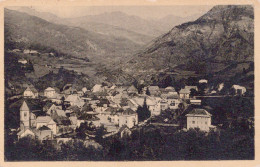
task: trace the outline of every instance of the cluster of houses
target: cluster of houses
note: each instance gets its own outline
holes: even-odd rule
[[[104,126],[107,130],[108,133],[129,132],[130,129],[138,125],[138,121],[137,108],[143,106],[145,102],[152,116],[160,115],[162,111],[169,109],[174,111],[179,108],[180,103],[187,103],[197,105],[201,105],[201,99],[190,98],[191,89],[198,91],[197,86],[186,86],[178,92],[172,87],[160,88],[157,86],[150,86],[144,87],[140,94],[135,86],[118,86],[114,85],[106,86],[97,83],[90,91],[85,87],[80,90],[76,90],[72,84],[66,84],[62,90],[55,88],[49,87],[44,90],[44,92],[40,93],[31,85],[27,85],[23,95],[25,99],[20,108],[20,126],[18,136],[20,138],[30,135],[41,140],[54,139],[61,140],[63,134],[71,132],[81,125],[81,123],[87,122],[96,127]],[[186,115],[187,119],[187,129],[196,127],[208,132],[211,126],[211,116],[205,109],[195,109]],[[38,99],[40,96],[47,104],[41,109],[36,109],[30,104],[29,99]],[[239,93],[244,93],[243,88],[235,87]],[[203,84],[208,82],[204,79]],[[149,91],[149,95],[147,95],[147,91]]]

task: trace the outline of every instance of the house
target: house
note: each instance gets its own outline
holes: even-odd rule
[[[238,85],[233,85],[231,89],[233,90],[235,95],[244,95],[246,92],[246,88],[242,86]]]
[[[148,89],[152,97],[153,96],[159,96],[161,92],[160,91],[159,87],[157,86],[149,86]]]
[[[76,95],[72,94],[74,95],[69,95],[65,100],[66,103],[72,106],[77,105],[75,106],[82,107],[84,105],[84,101],[77,95]]]
[[[202,131],[204,131],[208,132],[213,126],[211,124],[211,116],[213,116],[204,109],[195,108],[187,114],[186,113],[187,121],[187,129],[194,128],[198,128]]]
[[[40,116],[36,118],[36,129],[38,129],[43,126],[46,126],[52,130],[53,134],[57,134],[57,127],[56,122],[54,122],[52,118],[49,116]]]
[[[66,117],[65,111],[61,109],[63,108],[61,106],[57,106],[54,104],[47,110],[46,114],[48,115],[53,119],[57,118],[58,117]]]
[[[185,86],[184,90],[185,89],[186,89],[190,91],[192,90],[190,89],[194,89],[194,90],[198,91],[198,87],[196,86]]]
[[[128,137],[130,137],[132,133],[130,129],[125,125],[123,125],[118,131],[119,134],[121,138]]]
[[[178,109],[179,108],[179,104],[182,102],[180,102],[178,94],[174,94],[167,97],[168,108],[169,107],[171,109]]]
[[[189,89],[182,89],[179,91],[179,95],[181,99],[189,99],[190,91]]]
[[[37,132],[36,135],[38,140],[42,141],[43,140],[52,140],[53,138],[53,131],[48,127],[44,125],[45,126],[40,127]]]
[[[163,98],[160,102],[160,107],[162,112],[163,111],[169,108],[168,101],[164,99]]]
[[[22,52],[25,54],[38,54],[38,52],[39,51],[26,49]]]
[[[165,90],[167,92],[176,92],[174,88],[175,87],[168,86],[170,87],[166,87]]]
[[[32,86],[28,86],[24,92],[23,95],[25,98],[38,98],[39,95],[37,90]]]
[[[127,93],[130,94],[135,94],[133,93],[138,94],[138,92],[137,88],[133,85],[131,86],[127,89]]]
[[[35,138],[35,133],[30,129],[24,129],[26,130],[21,130],[17,133],[18,139],[20,139],[24,137],[28,137]]]
[[[149,111],[151,111],[151,115],[153,116],[154,115],[160,115],[161,111],[161,103],[160,105],[161,98],[155,97],[149,97],[149,95],[146,99],[146,103],[148,107]]]
[[[149,110],[150,112],[151,110],[151,115],[160,115],[161,111],[161,103],[160,105],[161,98],[157,97],[153,97],[147,96],[149,97],[136,97],[128,100],[127,103],[126,108],[131,108],[131,109],[136,111],[138,107],[138,106],[143,107],[145,100],[147,105],[147,106]]]
[[[76,129],[78,126],[78,121],[76,116],[70,116],[69,119],[71,122],[71,126],[74,128],[72,129]]]
[[[57,123],[57,132],[63,134],[63,133],[67,133],[72,132],[75,127],[72,127],[72,125],[70,119],[66,117],[62,118],[59,118],[55,120]]]
[[[129,128],[131,128],[136,125],[138,124],[138,117],[136,112],[129,108],[125,110],[119,115],[119,127],[123,127],[121,126],[125,125]]]
[[[64,97],[62,94],[55,93],[54,96],[50,97],[49,100],[50,100],[54,103],[59,104],[61,104]],[[57,91],[56,90],[56,92],[57,92]]]
[[[207,85],[208,81],[209,80],[204,79],[200,79],[199,82],[201,84],[206,83]]]
[[[102,85],[101,84],[97,84],[93,86],[92,91],[93,92],[102,92],[103,90]]]
[[[22,58],[23,59],[19,59],[18,62],[19,63],[24,64],[24,65],[28,63],[28,61],[26,59]]]
[[[21,50],[19,49],[14,49],[11,51],[16,52],[21,52]]]
[[[136,111],[139,105],[139,104],[136,103],[133,99],[129,99],[127,102],[127,106],[133,110],[135,110]]]
[[[201,105],[201,100],[199,99],[190,99],[190,104],[197,105]]]
[[[55,89],[50,87],[48,87],[48,88],[44,90],[44,96],[48,98],[54,97],[54,96],[56,93]]]
[[[107,92],[97,92],[96,91],[95,96],[97,96],[97,98],[107,98],[105,97],[109,96]]]
[[[61,106],[56,106],[55,104],[49,103],[50,104],[46,104],[44,107],[44,109],[48,115],[52,115],[54,112],[54,110],[55,112],[57,108],[60,108],[61,110]]]
[[[83,87],[82,90],[82,91],[84,94],[89,90],[85,87]]]

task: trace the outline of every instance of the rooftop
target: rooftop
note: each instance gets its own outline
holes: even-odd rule
[[[190,92],[190,90],[186,89],[182,89],[178,92],[181,94],[189,94]]]
[[[39,116],[36,118],[36,122],[38,123],[42,123],[55,124],[55,123],[50,116]]]
[[[149,90],[151,91],[152,90],[156,91],[160,89],[159,88],[158,86],[149,86]]]
[[[46,90],[45,88],[45,91],[55,91],[55,89],[50,87],[49,86]]]
[[[128,108],[122,112],[122,115],[131,115],[136,114],[136,112],[129,108]]]
[[[212,114],[208,113],[209,112],[204,109],[194,108],[196,109],[194,109],[187,114],[185,115],[188,116],[205,116],[210,117],[211,115]]]
[[[79,99],[78,95],[70,95],[64,100],[70,102],[80,101],[80,97]]]

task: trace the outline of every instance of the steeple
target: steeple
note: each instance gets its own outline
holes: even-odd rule
[[[22,130],[29,129],[30,127],[30,123],[31,125],[30,120],[30,111],[28,106],[26,102],[24,101],[21,107],[20,108],[20,129],[24,129]]]
[[[29,111],[29,108],[26,102],[24,101],[21,107],[20,106],[20,111]]]

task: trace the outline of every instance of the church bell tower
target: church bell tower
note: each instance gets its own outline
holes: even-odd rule
[[[21,107],[20,108],[20,129],[22,130],[29,129],[30,127],[30,111],[28,106],[26,102],[24,101]]]

